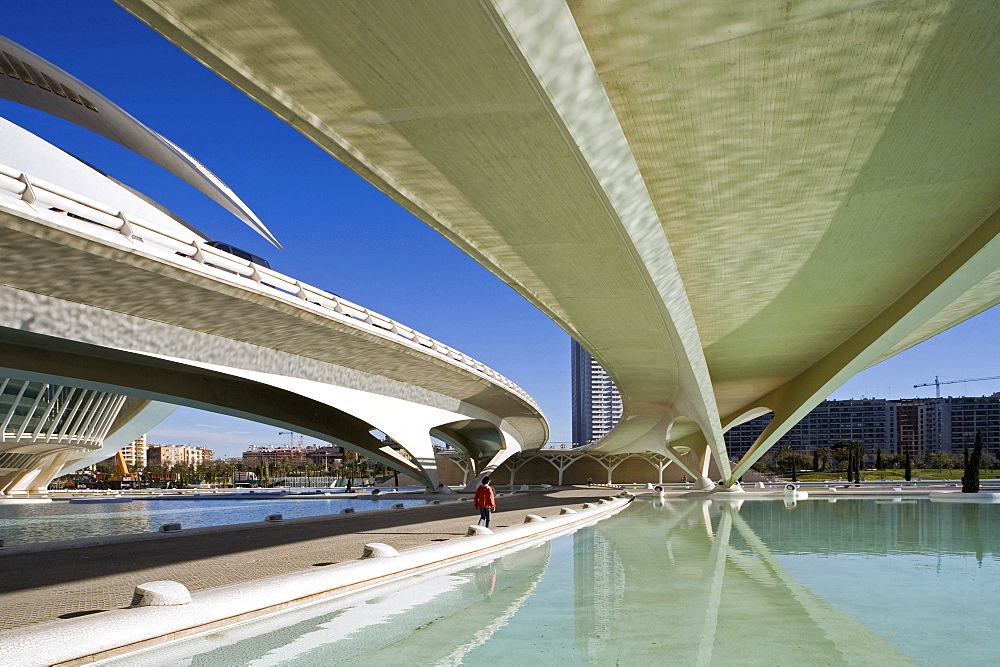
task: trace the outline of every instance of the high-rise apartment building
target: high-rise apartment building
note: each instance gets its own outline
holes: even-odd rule
[[[147,441],[145,434],[121,449],[126,462],[130,468],[139,468],[147,466]]]
[[[582,346],[574,340],[571,343],[572,402],[572,436],[574,446],[582,446],[601,439],[613,429],[622,416],[622,404],[620,394],[610,377]]]
[[[983,432],[984,451],[1000,454],[1000,396],[970,397],[840,400],[824,401],[806,416],[781,439],[777,446],[789,446],[804,453],[820,446],[829,446],[841,440],[853,440],[864,443],[871,453],[880,448],[887,454],[909,454],[918,459],[934,452],[956,453],[973,444],[977,428]],[[739,458],[746,452],[771,420],[770,414],[730,429],[725,435],[730,458]]]

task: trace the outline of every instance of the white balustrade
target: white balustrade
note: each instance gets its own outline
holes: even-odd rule
[[[190,261],[224,270],[233,274],[233,280],[251,282],[257,289],[269,287],[276,298],[291,298],[319,308],[331,319],[348,322],[353,326],[400,338],[410,345],[472,371],[516,393],[537,408],[530,396],[516,384],[480,362],[436,340],[369,309],[270,269],[250,262],[203,243],[194,235],[168,229],[128,215],[86,197],[0,164],[0,189],[16,195],[29,204],[42,205],[72,214],[86,221],[118,232],[132,240],[166,249],[171,253],[157,253],[160,258],[181,264]],[[65,224],[70,228],[75,225],[71,217]]]

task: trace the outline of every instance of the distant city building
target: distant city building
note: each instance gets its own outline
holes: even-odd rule
[[[972,446],[977,428],[982,430],[985,451],[1000,454],[1000,395],[988,397],[911,398],[894,400],[879,399],[841,400],[825,401],[807,415],[780,440],[776,447],[788,446],[798,451],[809,452],[820,446],[830,446],[841,440],[854,440],[863,443],[871,453],[880,448],[887,454],[909,454],[918,459],[935,452],[960,453],[966,444]],[[746,452],[771,420],[772,415],[766,415],[733,428],[725,436],[730,458],[737,459]]]
[[[293,465],[305,464],[306,460],[307,448],[299,446],[275,447],[263,447],[252,444],[243,454],[242,460],[245,465],[256,467],[266,462],[271,466],[283,460],[290,460]]]
[[[163,466],[168,468],[178,464],[186,464],[197,468],[211,461],[214,457],[212,450],[202,447],[183,445],[150,445],[147,449],[147,466]]]
[[[145,434],[121,449],[126,462],[130,468],[139,468],[146,467],[147,463],[147,450],[148,446]]]
[[[574,340],[571,343],[572,403],[572,435],[574,446],[582,446],[601,439],[616,426],[622,415],[622,404],[620,394],[610,377],[582,346]]]
[[[343,447],[332,445],[327,446],[323,446],[307,448],[305,456],[307,461],[311,464],[319,467],[330,468],[334,468],[343,465],[344,461],[345,451]]]
[[[281,461],[290,461],[294,467],[309,465],[327,468],[338,467],[344,465],[345,451],[343,447],[335,445],[283,446],[276,447],[251,445],[243,454],[242,463],[248,466],[255,467],[261,466],[266,461],[270,467]],[[400,447],[387,438],[385,442],[391,446]]]
[[[137,439],[122,448],[121,451],[124,457],[126,463],[130,469],[143,468],[147,466],[147,444],[146,435],[142,435]],[[116,466],[117,452],[116,454],[98,463],[99,466]]]

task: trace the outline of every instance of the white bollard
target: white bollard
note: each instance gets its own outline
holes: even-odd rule
[[[491,529],[478,525],[470,525],[466,534],[466,536],[493,535],[494,533]]]
[[[537,515],[529,514],[524,518],[524,523],[530,523],[543,522],[546,520],[542,517]]]
[[[129,608],[155,606],[173,606],[189,604],[191,600],[190,592],[183,584],[173,581],[164,580],[143,583],[135,587],[133,597]]]
[[[798,485],[791,483],[787,483],[784,488],[783,495],[785,500],[788,501],[794,502],[798,500],[803,500],[808,498],[808,493],[804,491],[798,491]]]
[[[398,551],[389,545],[382,543],[369,543],[364,546],[362,558],[383,558],[398,557],[399,555]]]

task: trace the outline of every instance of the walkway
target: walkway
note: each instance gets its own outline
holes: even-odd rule
[[[72,548],[21,554],[0,552],[0,630],[128,606],[136,584],[162,579],[179,581],[193,591],[232,584],[358,558],[365,543],[382,542],[401,550],[465,535],[467,527],[479,518],[470,502],[446,502],[455,496],[432,496],[445,504],[300,519],[268,525],[250,524],[244,529],[196,534],[179,534],[143,541]],[[560,506],[575,505],[617,493],[610,489],[574,488],[539,492],[525,492],[498,498],[499,511],[494,515],[494,527],[521,524],[528,513],[546,517],[558,515]]]

